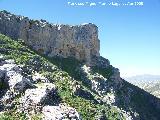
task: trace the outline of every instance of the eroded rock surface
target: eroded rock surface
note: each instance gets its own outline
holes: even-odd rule
[[[80,120],[80,117],[77,111],[73,108],[68,106],[64,103],[62,105],[61,100],[57,92],[57,88],[55,87],[54,83],[50,83],[50,81],[41,74],[36,72],[31,76],[31,80],[23,76],[24,72],[21,66],[15,64],[14,60],[9,60],[1,59],[0,64],[0,112],[10,110],[15,108],[16,106],[18,114],[19,113],[24,113],[27,115],[27,119],[32,119],[31,117],[35,114],[41,114],[43,120],[58,120],[67,119],[76,120]]]
[[[72,120],[80,120],[80,117],[78,113],[75,109],[71,107],[67,107],[66,105],[61,104],[58,106],[44,106],[42,112],[44,116],[44,119],[42,120],[61,120],[65,119],[69,120],[67,119]]]
[[[79,71],[83,76],[82,78],[84,83],[88,85],[91,89],[92,90],[96,92],[98,94],[103,96],[103,95],[112,90],[113,85],[111,84],[113,84],[110,80],[116,81],[116,84],[114,84],[114,87],[117,87],[117,85],[120,85],[122,80],[121,80],[119,72],[119,70],[115,68],[113,68],[113,73],[110,78],[111,79],[108,79],[97,73],[98,74],[93,74],[90,67],[88,67],[85,65],[81,67]]]
[[[55,56],[61,56],[65,58],[68,57],[73,57],[81,61],[85,61],[88,65],[92,65],[91,62],[91,58],[94,56],[99,56],[100,44],[98,37],[98,27],[95,25],[90,23],[88,24],[72,26],[66,25],[59,25],[51,24],[43,20],[37,21],[39,20],[32,20],[26,17],[13,15],[5,11],[1,11],[0,14],[0,33],[4,34],[11,37],[11,38],[18,39],[23,39],[26,44],[30,46],[32,46],[32,48],[36,50],[40,53],[45,54],[52,57]]]
[[[56,91],[55,89],[55,85],[51,83],[45,83],[43,84],[37,85],[37,88],[35,89],[27,89],[24,94],[25,95],[21,98],[20,102],[21,106],[21,109],[19,110],[24,111],[27,113],[34,112],[38,112],[42,109],[43,105],[50,102],[55,102],[50,99],[55,99],[55,100],[57,99],[55,95]]]
[[[1,93],[0,100],[2,106],[2,104],[4,105],[4,109],[8,109],[9,107],[13,106],[13,104],[12,102],[14,98],[18,95],[19,95],[25,91],[27,89],[31,88],[35,88],[35,87],[30,80],[22,76],[22,71],[21,66],[15,64],[14,60],[7,60],[3,59],[5,60],[1,60],[0,65],[0,88],[1,92],[0,95]]]

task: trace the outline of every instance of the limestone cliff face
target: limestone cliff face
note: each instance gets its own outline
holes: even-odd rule
[[[5,11],[1,11],[0,14],[0,33],[4,34],[11,37],[11,38],[18,39],[23,39],[27,45],[31,46],[34,49],[43,54],[45,54],[52,57],[53,56],[61,56],[65,58],[70,56],[75,58],[81,61],[85,61],[86,63],[91,65],[91,60],[94,56],[99,57],[100,43],[99,44],[98,33],[98,29],[96,25],[92,24],[91,23],[77,26],[62,25],[58,25],[50,24],[44,20],[40,20],[40,21],[36,20],[32,20],[26,17],[13,15]]]

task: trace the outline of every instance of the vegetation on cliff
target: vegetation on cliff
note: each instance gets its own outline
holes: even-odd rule
[[[111,79],[114,73],[113,69],[115,69],[110,65],[109,67],[105,68],[94,67],[92,68],[86,66],[82,63],[78,61],[73,58],[62,58],[58,57],[52,58],[39,54],[31,49],[21,40],[13,40],[8,37],[4,35],[0,34],[0,55],[4,56],[5,59],[13,59],[17,64],[22,66],[23,72],[23,76],[29,78],[36,72],[40,73],[47,78],[50,82],[55,84],[57,89],[57,93],[59,97],[59,103],[65,103],[70,106],[76,109],[80,115],[82,120],[117,120],[134,119],[149,120],[153,119],[157,120],[160,119],[160,108],[156,107],[160,101],[158,99],[135,86],[132,85],[124,81],[125,80],[118,81]],[[20,119],[23,120],[28,119],[27,113],[23,112],[24,111],[16,112],[19,108],[18,104],[20,98],[24,95],[23,93],[15,97],[16,101],[13,108],[6,110],[4,106],[2,109],[3,113],[0,114],[0,120],[16,120]],[[41,119],[41,112],[31,115],[31,119],[36,120]],[[1,89],[5,89],[2,86],[0,80]]]

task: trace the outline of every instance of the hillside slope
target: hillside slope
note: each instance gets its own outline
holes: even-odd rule
[[[91,68],[73,58],[65,58],[55,57],[50,58],[46,56],[40,54],[34,51],[27,46],[25,44],[22,40],[13,40],[8,37],[4,35],[0,34],[0,55],[2,56],[0,59],[0,112],[0,120],[15,120],[22,119],[20,120],[31,119],[35,120],[44,119],[71,119],[94,120],[128,120],[132,119],[137,120],[160,120],[160,100],[152,95],[137,87],[127,82],[120,78],[116,68],[110,65],[104,68],[99,66],[91,67]]]

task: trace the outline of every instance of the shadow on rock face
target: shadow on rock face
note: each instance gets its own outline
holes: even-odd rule
[[[5,89],[9,88],[7,81],[6,82],[5,77],[6,71],[2,70],[0,70],[0,91],[4,90]]]
[[[46,97],[43,102],[45,105],[58,105],[62,100],[58,94],[57,89],[55,89],[53,90],[48,92],[47,96]]]

